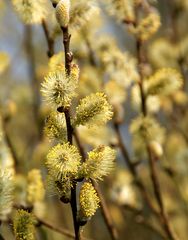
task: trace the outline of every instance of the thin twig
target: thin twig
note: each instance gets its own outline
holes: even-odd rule
[[[43,18],[42,23],[42,25],[46,40],[48,45],[48,49],[47,54],[49,58],[53,56],[54,54],[54,40],[50,35],[48,28],[48,27],[45,20]]]
[[[14,162],[14,166],[17,173],[19,172],[19,162],[18,158],[17,153],[10,137],[7,127],[7,123],[9,119],[7,119],[2,115],[1,121],[2,123],[3,132],[5,140],[10,151]]]
[[[71,36],[69,33],[68,25],[67,27],[63,27],[61,28],[63,33],[63,42],[65,54],[65,68],[67,75],[70,75],[71,68],[71,64],[73,57],[72,53],[70,51],[70,40]],[[73,186],[71,189],[71,201],[70,201],[73,219],[75,235],[75,240],[80,240],[80,226],[78,221],[77,220],[77,209],[76,190],[76,184],[75,182]],[[63,111],[65,115],[67,130],[67,138],[69,143],[72,144],[72,140],[73,130],[71,123],[70,116],[70,112],[69,108],[64,108],[66,109],[58,109],[58,111],[64,110]]]
[[[73,57],[72,53],[70,51],[70,42],[71,34],[70,36],[68,27],[62,27],[63,39],[63,43],[65,54],[65,68],[67,75],[70,75],[71,68],[71,64]],[[75,235],[75,240],[80,240],[80,228],[79,224],[77,220],[77,209],[76,190],[76,183],[74,183],[72,188],[71,189],[71,201],[70,201],[73,219]],[[72,140],[73,130],[71,123],[70,115],[70,111],[69,108],[68,108],[61,107],[56,110],[65,114],[66,125],[67,129],[67,138],[69,143],[72,144]],[[46,24],[44,20],[43,19],[42,25],[48,45],[48,57],[51,57],[54,53],[54,43],[50,37],[48,29]],[[53,4],[54,8],[57,6]]]
[[[112,220],[112,217],[109,210],[105,199],[104,198],[100,188],[94,181],[91,181],[100,199],[100,203],[101,209],[103,211],[101,211],[107,227],[112,239],[113,240],[117,240],[118,238],[118,232]]]
[[[161,223],[169,239],[173,240],[177,240],[178,239],[171,228],[165,210],[162,198],[161,190],[157,173],[157,170],[154,157],[151,149],[149,145],[147,143],[146,151],[147,149],[149,164],[150,174],[152,182],[154,192],[156,200],[160,210],[161,218]],[[138,64],[138,69],[140,77],[139,85],[140,89],[141,101],[141,107],[143,115],[143,116],[147,116],[146,98],[143,87],[144,73],[143,75],[142,67],[145,61],[144,56],[142,51],[142,47],[143,43],[142,42],[139,38],[136,38],[136,45]],[[137,16],[138,10],[138,9],[137,9],[136,14]]]
[[[135,215],[135,222],[142,225],[150,230],[154,232],[159,236],[160,236],[160,238],[165,240],[166,238],[160,231],[153,226],[152,225],[151,223],[145,220],[142,214],[143,214],[143,210],[142,209],[138,209],[132,206],[128,205],[122,205],[122,209],[124,210],[125,214],[126,217],[126,212],[127,210],[131,212]]]
[[[157,217],[160,217],[158,212],[153,205],[149,197],[144,185],[140,179],[139,178],[137,173],[135,164],[132,163],[127,150],[120,133],[120,124],[114,120],[113,124],[118,141],[118,146],[120,149],[130,172],[134,178],[135,182],[137,186],[140,190],[141,194],[142,194],[144,199],[149,207],[152,211]],[[88,39],[86,37],[85,39],[86,45],[88,49],[90,56],[90,64],[96,66],[97,66],[93,51],[92,47]],[[81,152],[83,152],[83,150],[82,146],[79,146]],[[80,144],[78,140],[80,139],[76,139],[78,145],[80,145]],[[77,138],[77,135],[75,135],[75,138]]]
[[[72,239],[75,239],[75,235],[71,232],[68,230],[64,228],[62,228],[55,226],[48,222],[44,220],[38,218],[37,221],[38,219],[39,224],[41,224],[46,227],[52,230],[53,231],[57,232]],[[84,238],[83,236],[83,240],[90,240],[92,239]]]
[[[153,205],[149,197],[144,185],[140,179],[139,180],[138,174],[136,170],[136,166],[132,163],[127,150],[124,143],[123,144],[123,139],[122,139],[119,127],[120,127],[118,123],[114,123],[114,127],[118,140],[118,145],[121,151],[125,161],[131,174],[134,178],[136,184],[138,188],[139,188],[142,195],[147,204],[154,214],[158,217],[159,217],[159,213],[158,212]]]
[[[117,240],[118,238],[118,236],[116,228],[114,226],[111,215],[110,214],[106,205],[106,203],[98,187],[96,187],[96,189],[98,193],[100,199],[102,199],[101,202],[101,207],[103,216],[106,224],[109,230],[112,240]],[[81,155],[84,162],[86,156],[85,153],[84,149],[81,143],[77,132],[75,128],[74,131],[74,133],[71,126],[70,119],[70,114],[68,110],[66,109],[61,108],[57,110],[61,112],[65,112],[65,116],[67,125],[68,133],[68,139],[72,144],[72,135],[73,133]],[[70,74],[70,68],[73,56],[69,49],[70,41],[70,36],[67,28],[62,28],[63,34],[63,41],[65,52],[65,65],[67,72],[67,74]],[[79,231],[79,227],[77,226],[75,226],[75,230],[78,231]],[[75,220],[74,225],[78,225]],[[73,216],[73,219],[76,219],[76,216]],[[92,60],[93,65],[94,64],[94,60]],[[45,35],[47,39],[47,35],[45,33]]]

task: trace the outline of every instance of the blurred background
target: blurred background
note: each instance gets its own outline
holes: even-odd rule
[[[15,204],[27,205],[27,184],[29,171],[36,168],[40,169],[46,191],[44,199],[35,208],[35,214],[56,226],[66,228],[73,232],[71,211],[69,205],[63,204],[59,201],[58,197],[48,192],[46,184],[46,174],[45,161],[47,153],[54,143],[45,136],[43,129],[46,118],[50,112],[50,108],[44,101],[40,92],[41,83],[52,65],[63,60],[63,54],[62,35],[54,16],[54,10],[50,2],[46,0],[48,14],[45,23],[54,42],[54,50],[58,57],[49,60],[47,53],[48,47],[45,35],[44,23],[31,25],[22,23],[10,0],[0,0],[0,103],[1,125],[3,136],[0,142],[0,167],[14,167],[16,173],[15,182]],[[154,116],[165,130],[165,139],[162,144],[160,159],[156,160],[159,180],[165,208],[170,223],[180,239],[186,240],[188,233],[188,114],[187,106],[188,100],[187,92],[188,46],[188,33],[187,29],[188,15],[188,7],[187,0],[152,0],[148,2],[161,16],[161,25],[159,29],[144,45],[145,59],[144,71],[146,76],[150,76],[157,70],[161,68],[172,68],[179,72],[182,76],[184,83],[182,88],[166,96],[151,100],[148,106]],[[151,182],[148,166],[147,156],[141,146],[135,146],[134,139],[130,131],[131,122],[140,112],[140,100],[134,88],[134,84],[138,76],[137,65],[136,40],[129,30],[129,26],[112,13],[113,6],[112,1],[104,1],[93,1],[92,10],[96,9],[81,27],[73,25],[70,29],[71,35],[71,50],[80,69],[80,85],[78,91],[78,99],[84,97],[90,93],[104,90],[111,99],[117,119],[121,119],[119,128],[122,139],[128,154],[148,192],[153,205],[158,209]],[[114,127],[116,118],[106,127],[97,130],[78,129],[81,140],[87,151],[100,144],[107,144],[117,149],[117,166],[113,173],[102,182],[101,187],[115,225],[119,233],[119,239],[136,240],[156,240],[167,239],[159,222],[145,201],[135,183],[135,179],[125,160],[120,147],[117,133]],[[92,239],[111,239],[99,208],[96,214],[83,229],[84,235]],[[40,225],[37,229],[37,239],[57,240],[69,238]],[[5,239],[14,239],[11,229],[11,224],[3,223],[0,230]],[[122,81],[122,75],[124,84],[119,86],[107,84],[113,80]],[[124,63],[117,63],[116,52],[119,59],[123,58]]]

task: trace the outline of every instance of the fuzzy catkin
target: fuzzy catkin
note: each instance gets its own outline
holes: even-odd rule
[[[80,192],[79,198],[80,206],[79,217],[81,221],[87,220],[94,215],[96,211],[99,207],[99,203],[100,201],[94,188],[91,183],[87,182],[85,182],[82,186]]]
[[[102,125],[104,124],[112,118],[113,114],[112,110],[112,106],[108,103],[106,95],[103,93],[98,93],[94,94],[91,94],[88,96],[82,99],[76,109],[76,114],[74,122],[74,125],[85,125],[89,126],[96,125]]]
[[[70,0],[60,0],[57,5],[56,8],[56,18],[61,27],[67,27],[69,23],[70,15]]]

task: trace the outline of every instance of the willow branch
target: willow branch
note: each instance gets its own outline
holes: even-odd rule
[[[154,157],[151,149],[149,145],[147,144],[146,148],[148,155],[150,174],[152,183],[155,197],[157,203],[160,210],[161,219],[161,223],[166,234],[170,240],[177,240],[177,238],[174,233],[170,226],[169,221],[167,215],[165,211],[164,205],[163,203],[161,190],[158,177],[157,170]],[[142,50],[142,45],[143,45],[142,41],[138,38],[136,38],[136,45],[138,64],[138,69],[140,77],[139,85],[141,98],[141,107],[143,115],[143,116],[147,116],[146,97],[144,93],[143,83],[144,77],[143,70],[142,68],[145,60],[144,57]]]
[[[63,39],[63,43],[65,55],[65,70],[68,76],[69,75],[70,75],[71,68],[71,64],[73,57],[72,53],[70,51],[70,42],[71,34],[70,36],[68,27],[62,27]],[[77,210],[76,191],[76,183],[74,183],[72,188],[71,189],[71,201],[70,201],[74,227],[75,235],[75,240],[80,240],[80,230],[79,232],[80,227],[78,222],[77,219]],[[73,130],[71,123],[70,114],[70,110],[69,108],[59,107],[57,111],[65,114],[66,125],[67,129],[67,138],[69,143],[72,144],[72,140]],[[49,33],[47,26],[44,20],[43,19],[42,25],[48,45],[48,57],[52,56],[54,53],[54,44],[51,39]]]
[[[125,145],[121,136],[120,129],[120,124],[114,120],[113,123],[115,131],[118,141],[118,146],[120,149],[122,153],[124,159],[127,165],[130,172],[134,179],[136,184],[140,191],[144,199],[148,206],[157,217],[160,217],[158,212],[153,205],[149,197],[144,185],[141,180],[140,180],[136,170],[136,167],[134,163],[132,163]],[[86,37],[84,37],[86,44],[87,48],[88,48],[90,64],[94,66],[97,66],[93,50],[91,45],[89,41]],[[83,156],[83,151],[84,151],[82,146],[80,146],[79,138],[78,137],[76,133],[75,135],[76,141],[80,149],[80,151],[82,154]]]
[[[47,54],[49,58],[53,56],[54,54],[54,40],[50,35],[48,27],[45,20],[43,18],[42,23],[42,27],[44,32],[48,47]]]
[[[70,51],[70,42],[71,34],[70,36],[69,31],[68,27],[62,27],[63,37],[63,42],[65,54],[65,68],[67,75],[70,75],[71,68],[71,64],[73,57],[72,53]],[[72,188],[71,189],[71,201],[70,201],[73,219],[75,235],[75,240],[80,240],[80,226],[78,221],[77,220],[77,209],[76,190],[76,183],[74,183]],[[67,130],[67,138],[69,143],[72,144],[72,141],[73,129],[71,125],[70,112],[69,108],[65,108],[67,109],[63,109],[63,111],[65,115]],[[59,109],[57,110],[61,112],[61,109]]]
[[[7,123],[9,119],[8,119],[3,116],[2,116],[1,120],[2,124],[3,132],[5,140],[10,151],[14,162],[14,166],[17,173],[19,172],[19,160],[17,154],[17,153],[10,137],[7,127]]]
[[[132,206],[128,205],[122,205],[122,209],[124,210],[125,214],[126,217],[126,211],[128,211],[132,212],[135,216],[135,222],[154,232],[156,235],[160,236],[160,238],[165,240],[166,238],[160,231],[153,226],[152,225],[151,223],[145,220],[142,214],[143,210],[142,209],[138,209]]]
[[[52,230],[53,231],[57,232],[63,235],[72,239],[75,239],[75,235],[68,230],[66,229],[55,226],[48,222],[44,220],[38,218],[38,223],[41,224],[46,227]],[[82,239],[85,240],[90,240],[92,239],[84,238]]]

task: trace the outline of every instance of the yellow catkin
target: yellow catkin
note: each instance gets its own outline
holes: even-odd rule
[[[45,192],[44,187],[42,180],[42,178],[41,173],[39,169],[32,169],[28,174],[27,181],[28,179],[27,195],[27,199],[30,204],[34,204],[34,203],[43,201],[44,199]]]
[[[115,164],[115,156],[116,158],[115,150],[107,146],[102,146],[102,145],[91,151],[88,153],[88,157],[82,166],[83,175],[84,177],[89,179],[90,178],[97,181],[98,180],[102,180],[104,176],[106,176],[111,173],[114,168]]]
[[[160,69],[155,73],[147,79],[146,78],[145,85],[146,91],[148,95],[167,95],[171,94],[180,89],[183,84],[183,80],[181,75],[176,69],[168,68],[164,68]]]
[[[145,41],[152,37],[158,30],[161,24],[160,20],[160,16],[159,14],[155,12],[151,12],[151,13],[140,21],[139,25],[135,28],[130,28],[130,31],[136,35],[137,37],[143,41]]]
[[[46,76],[44,81],[42,85],[41,91],[47,102],[52,105],[52,107],[58,108],[59,107],[66,107],[70,106],[72,98],[76,96],[76,92],[75,91],[77,87],[78,83],[75,79],[75,74],[68,76],[64,70],[65,69],[55,69],[57,70],[51,72]]]
[[[102,125],[104,124],[112,118],[113,114],[112,110],[112,106],[108,103],[106,95],[103,93],[97,93],[95,94],[91,94],[88,96],[82,99],[81,100],[79,105],[77,106],[76,111],[76,115],[74,123],[76,125],[85,125],[89,126],[96,125]]]
[[[80,218],[83,220],[85,220],[93,216],[98,208],[99,208],[99,203],[100,201],[94,188],[91,183],[87,182],[85,182],[82,186],[80,192],[80,198],[79,196],[80,204]]]
[[[35,229],[34,225],[35,221],[34,216],[30,213],[24,210],[17,210],[17,211],[14,217],[13,222],[14,231],[16,238],[16,240],[35,240]]]
[[[76,177],[78,169],[78,168],[80,165],[81,157],[78,150],[75,146],[69,144],[69,143],[66,143],[62,144],[58,144],[50,150],[50,151],[47,156],[47,159],[46,164],[48,169],[51,174],[60,178],[72,177]]]
[[[68,0],[60,0],[56,7],[56,18],[61,27],[67,27],[69,23],[70,15],[70,1]]]
[[[46,16],[48,11],[47,7],[48,5],[46,1],[47,0],[39,0],[35,1],[31,0],[12,0],[13,5],[15,10],[22,21],[26,24],[40,24],[42,21]]]

